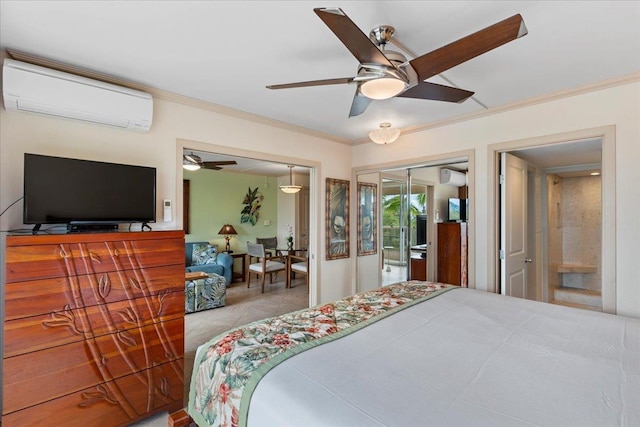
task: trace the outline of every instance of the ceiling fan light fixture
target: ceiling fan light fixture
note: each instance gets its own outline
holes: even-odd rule
[[[397,128],[391,128],[391,123],[385,122],[380,124],[380,128],[370,132],[369,137],[371,141],[377,144],[388,144],[393,142],[397,140],[400,135],[401,130]]]
[[[287,185],[280,185],[279,187],[282,192],[289,194],[294,194],[298,192],[302,189],[302,186],[298,185],[294,185],[292,179],[292,170],[294,166],[292,165],[288,165],[289,169],[289,184]]]
[[[201,168],[200,164],[201,160],[200,157],[192,153],[190,154],[183,154],[183,167],[185,170],[194,171],[198,170]]]
[[[199,164],[195,164],[187,161],[188,160],[183,160],[183,167],[185,170],[192,171],[196,171],[200,169],[201,167]]]
[[[405,90],[406,86],[405,82],[399,79],[390,77],[382,77],[377,79],[365,81],[360,85],[360,92],[368,98],[376,100],[382,100],[391,98],[399,94]]]

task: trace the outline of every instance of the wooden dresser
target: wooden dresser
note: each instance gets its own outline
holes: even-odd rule
[[[3,371],[3,405],[2,426],[116,426],[125,425],[159,411],[173,412],[183,407],[184,309],[184,235],[183,231],[160,231],[20,236],[7,236]]]
[[[446,222],[437,224],[437,281],[466,287],[468,286],[467,273],[467,223]]]

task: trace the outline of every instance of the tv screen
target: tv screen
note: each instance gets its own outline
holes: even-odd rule
[[[416,216],[416,245],[420,246],[421,245],[426,245],[427,241],[427,230],[426,232],[427,224],[427,215],[422,214]]]
[[[453,198],[449,198],[448,203],[448,221],[455,222],[463,222],[467,221],[467,207],[468,199]]]
[[[24,207],[23,218],[25,224],[68,224],[77,223],[92,224],[143,223],[155,221],[156,175],[156,168],[56,157],[25,153],[24,162]]]

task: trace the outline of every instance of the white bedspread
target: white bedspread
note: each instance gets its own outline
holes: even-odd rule
[[[456,289],[402,311],[348,336],[296,355],[270,371],[256,387],[249,407],[248,422],[249,427],[264,426],[515,426],[526,425],[569,426],[640,426],[640,320],[517,299],[468,289]]]

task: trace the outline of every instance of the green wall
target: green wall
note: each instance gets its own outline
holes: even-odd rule
[[[275,177],[268,177],[257,175],[248,175],[219,171],[201,169],[195,172],[183,171],[183,178],[190,181],[190,233],[186,235],[186,242],[201,241],[207,241],[218,246],[218,250],[223,251],[225,247],[224,237],[217,234],[221,227],[227,223],[232,225],[239,234],[230,238],[231,249],[235,252],[246,252],[246,241],[254,242],[256,237],[272,237],[277,235],[277,181]],[[245,206],[243,200],[250,186],[252,190],[258,187],[258,191],[264,197],[259,210],[259,217],[255,227],[248,223],[240,223],[240,213]],[[270,221],[270,225],[265,225],[265,221]]]

